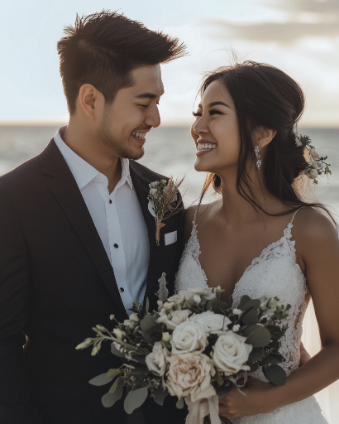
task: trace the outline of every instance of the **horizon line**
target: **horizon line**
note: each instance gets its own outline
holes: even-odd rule
[[[50,121],[20,120],[9,120],[5,121],[0,121],[0,127],[11,126],[18,126],[16,127],[25,126],[47,127],[56,126],[58,127],[67,125],[67,121]],[[339,129],[339,124],[330,123],[326,124],[327,123],[321,124],[322,123],[316,124],[310,124],[306,123],[299,126],[299,128],[308,128]],[[186,128],[191,126],[191,122],[175,121],[163,122],[160,127],[184,127]]]

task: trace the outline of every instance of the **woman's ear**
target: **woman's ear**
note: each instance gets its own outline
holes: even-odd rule
[[[264,127],[260,126],[262,127],[257,127],[254,131],[253,137],[254,139],[254,144],[259,146],[260,149],[264,148],[264,147],[270,143],[275,136],[277,132],[276,130],[271,129]]]

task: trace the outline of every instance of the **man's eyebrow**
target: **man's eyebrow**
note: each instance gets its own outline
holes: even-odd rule
[[[142,93],[136,96],[135,97],[139,99],[145,98],[150,99],[154,99],[158,97],[156,94],[148,92],[144,92],[146,93]],[[162,92],[161,95],[163,94]]]

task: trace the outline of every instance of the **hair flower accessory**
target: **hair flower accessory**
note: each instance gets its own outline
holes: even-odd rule
[[[312,179],[315,184],[318,184],[317,176],[324,174],[331,174],[330,164],[326,163],[327,156],[321,156],[316,152],[315,147],[311,145],[311,139],[306,135],[295,134],[296,142],[297,147],[303,146],[307,150],[308,154],[308,162],[304,172],[310,179]]]
[[[156,181],[149,184],[150,189],[148,197],[149,202],[148,207],[149,211],[155,219],[156,229],[155,237],[157,246],[160,246],[160,229],[166,225],[162,222],[181,210],[183,206],[181,198],[178,197],[178,189],[183,180],[175,183],[171,176],[168,181],[164,180]]]

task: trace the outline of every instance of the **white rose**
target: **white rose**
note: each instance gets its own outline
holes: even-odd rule
[[[171,341],[172,349],[172,354],[180,354],[190,352],[198,351],[202,352],[208,344],[207,338],[207,334],[201,324],[188,321],[185,321],[177,326],[174,330]]]
[[[211,384],[211,378],[215,373],[212,361],[207,355],[197,352],[196,352],[177,355],[173,355],[167,359],[170,365],[167,374],[167,388],[172,396],[176,396],[180,398],[189,396],[192,402],[205,398],[209,398],[216,394],[215,390]]]
[[[178,325],[187,320],[188,318],[192,313],[190,310],[176,310],[178,311],[173,311],[170,313],[171,319],[169,319],[167,314],[165,313],[164,313],[158,318],[157,323],[161,323],[165,324],[167,329],[170,330],[174,330],[177,326]]]
[[[166,370],[166,360],[168,355],[168,351],[166,347],[163,346],[161,342],[156,342],[153,347],[152,352],[146,356],[145,360],[147,366],[150,371],[159,376],[163,376],[165,374]]]
[[[193,316],[188,319],[192,322],[200,323],[204,328],[204,330],[208,333],[214,334],[218,334],[227,330],[227,325],[231,323],[229,319],[223,315],[217,314],[211,311],[207,311]]]
[[[246,338],[232,332],[233,331],[229,331],[225,334],[219,336],[215,345],[214,344],[212,354],[215,365],[227,376],[236,373],[241,370],[250,370],[249,366],[243,364],[247,361],[253,345],[245,344]]]

